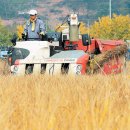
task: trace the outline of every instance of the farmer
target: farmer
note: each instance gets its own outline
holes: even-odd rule
[[[26,40],[37,40],[35,39],[39,40],[38,39],[44,40],[43,39],[45,35],[46,30],[45,25],[42,20],[38,19],[37,16],[37,11],[35,10],[30,10],[29,12],[30,18],[26,23],[24,30],[24,33],[22,34],[22,38]]]

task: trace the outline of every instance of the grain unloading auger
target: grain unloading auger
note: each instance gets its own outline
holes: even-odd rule
[[[124,56],[127,50],[127,47],[125,43],[121,40],[110,40],[90,39],[90,38],[88,34],[81,35],[80,32],[79,28],[80,24],[78,20],[77,14],[72,14],[67,17],[68,28],[63,30],[61,33],[56,32],[52,33],[47,33],[44,41],[36,41],[34,38],[33,41],[21,41],[17,42],[15,46],[12,49],[11,54],[9,58],[9,62],[11,66],[11,73],[20,75],[29,74],[48,74],[52,75],[57,74],[74,74],[79,75],[88,73],[89,74],[98,73],[111,74],[115,73],[114,74],[122,72],[123,70],[124,65],[125,61],[125,57]]]

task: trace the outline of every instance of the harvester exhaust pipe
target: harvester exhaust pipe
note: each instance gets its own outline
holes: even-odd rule
[[[80,41],[79,40],[79,25],[78,18],[77,14],[72,14],[70,15],[69,24],[69,34],[70,40],[69,38],[70,42]]]

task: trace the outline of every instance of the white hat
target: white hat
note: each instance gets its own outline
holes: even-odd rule
[[[35,10],[30,10],[29,13],[31,15],[37,15],[37,11]]]

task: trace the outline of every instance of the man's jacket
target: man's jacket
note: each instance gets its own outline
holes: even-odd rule
[[[28,39],[35,39],[39,38],[39,35],[40,33],[45,34],[46,29],[45,25],[42,20],[38,19],[37,19],[33,22],[30,21],[30,20],[26,22],[26,24],[24,30],[24,34],[26,34]]]

